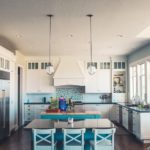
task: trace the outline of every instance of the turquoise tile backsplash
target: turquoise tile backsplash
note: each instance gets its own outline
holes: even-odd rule
[[[68,87],[66,88],[57,88],[56,91],[56,97],[58,98],[62,96],[67,99],[72,98],[74,100],[81,100],[82,102],[83,98],[83,93],[84,89],[81,87],[82,88],[78,87],[72,87],[74,88],[70,87],[71,88]]]

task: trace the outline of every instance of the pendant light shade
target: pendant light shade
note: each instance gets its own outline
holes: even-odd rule
[[[50,75],[54,73],[54,68],[51,62],[51,18],[54,16],[52,14],[48,14],[50,15],[46,15],[48,16],[50,20],[49,31],[49,61],[47,66],[46,67],[46,72]]]
[[[90,21],[90,62],[89,62],[87,67],[88,71],[88,72],[90,75],[94,75],[96,73],[96,69],[97,69],[96,63],[93,62],[93,58],[92,54],[93,56],[92,49],[92,29],[91,18],[93,15],[92,14],[88,14],[87,17],[89,17]]]

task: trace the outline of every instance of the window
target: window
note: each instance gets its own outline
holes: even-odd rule
[[[135,98],[137,89],[137,80],[136,82],[137,78],[137,73],[136,69],[137,71],[136,66],[132,67],[130,67],[130,99],[131,99]]]
[[[114,69],[125,69],[126,67],[125,66],[125,62],[114,62],[113,66],[114,64]]]
[[[147,93],[146,91],[147,95],[147,102],[150,103],[150,62],[147,62]]]
[[[28,69],[38,69],[38,62],[29,62],[28,65]]]
[[[100,69],[110,69],[110,66],[111,68],[110,62],[100,62]]]
[[[138,97],[139,95],[141,99],[143,100],[147,99],[145,98],[146,92],[145,77],[145,64],[141,64],[139,65],[138,66]]]

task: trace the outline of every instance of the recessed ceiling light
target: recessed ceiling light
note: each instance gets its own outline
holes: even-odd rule
[[[16,34],[16,38],[22,38],[22,35],[18,34]]]
[[[121,34],[117,34],[118,37],[123,37],[123,35]]]
[[[67,36],[70,38],[74,37],[73,36],[73,34],[68,34]]]

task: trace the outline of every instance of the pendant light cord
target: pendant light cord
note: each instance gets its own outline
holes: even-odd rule
[[[92,54],[93,56],[92,51],[92,28],[91,17],[94,15],[91,14],[86,15],[90,18],[90,54],[91,64],[93,61]]]
[[[49,27],[49,64],[51,67],[51,19],[53,15],[49,14],[51,15],[46,15],[50,18]]]

